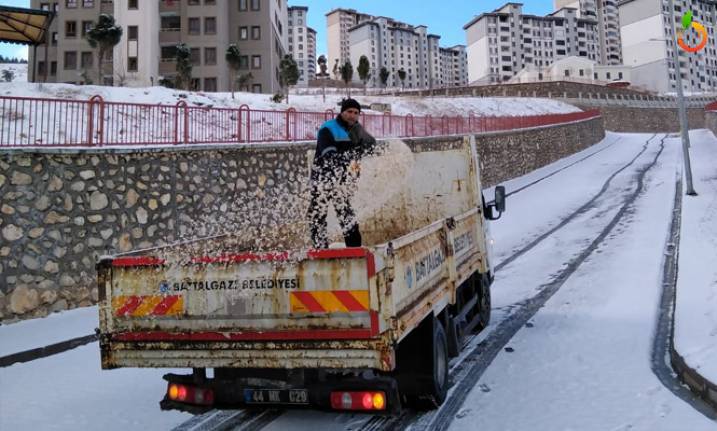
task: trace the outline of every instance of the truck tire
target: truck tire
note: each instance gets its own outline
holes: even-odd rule
[[[418,410],[431,410],[440,406],[445,400],[449,385],[448,375],[449,359],[446,333],[439,320],[431,315],[416,329],[416,333],[410,335],[407,343],[399,348],[399,373],[398,378],[400,390],[405,397],[408,405]]]
[[[490,322],[491,310],[491,304],[490,281],[488,276],[480,274],[476,274],[478,289],[478,293],[479,299],[477,304],[478,308],[478,316],[479,322],[475,330],[479,332],[486,328]]]

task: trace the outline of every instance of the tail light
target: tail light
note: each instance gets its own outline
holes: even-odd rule
[[[337,391],[331,393],[331,405],[333,409],[340,410],[361,410],[365,411],[378,410],[384,410],[386,406],[386,399],[385,392],[379,391]]]
[[[189,404],[202,405],[212,405],[214,401],[213,390],[180,384],[172,383],[168,385],[167,395],[170,400]]]

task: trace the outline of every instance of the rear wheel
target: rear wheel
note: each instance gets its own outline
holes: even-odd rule
[[[399,388],[404,395],[409,405],[420,410],[434,409],[441,405],[446,397],[449,384],[448,375],[449,360],[446,333],[440,322],[434,316],[429,316],[420,326],[401,343],[398,352],[398,374]]]

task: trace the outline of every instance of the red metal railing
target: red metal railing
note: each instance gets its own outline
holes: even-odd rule
[[[221,143],[245,143],[314,140],[321,124],[337,115],[331,110],[320,112],[300,112],[291,107],[285,111],[254,110],[245,105],[235,108],[190,107],[183,100],[174,105],[164,105],[106,102],[98,95],[87,101],[76,101],[19,97],[0,97],[0,147],[51,146],[131,146]],[[405,137],[419,137],[501,131],[546,126],[584,120],[600,116],[599,110],[563,114],[505,117],[478,117],[470,113],[466,117],[395,115],[361,115],[361,122],[369,133],[378,138]]]

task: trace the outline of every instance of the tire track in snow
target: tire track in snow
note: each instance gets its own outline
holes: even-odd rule
[[[662,291],[651,356],[651,369],[663,386],[705,416],[713,420],[717,419],[713,410],[685,386],[681,382],[671,364],[671,353],[674,348],[674,320],[676,301],[676,286],[677,282],[682,204],[682,183],[680,175],[676,185],[671,224],[667,242],[664,253],[665,258],[663,264]]]
[[[586,212],[590,209],[594,207],[595,202],[607,191],[613,179],[620,173],[632,165],[640,156],[644,154],[648,147],[651,140],[657,136],[656,134],[647,140],[642,149],[637,153],[633,159],[610,175],[603,185],[600,191],[584,204],[576,210],[564,218],[556,226],[539,236],[506,259],[500,263],[496,265],[495,270],[496,272],[508,265],[532,249],[547,238],[562,228],[570,222],[576,217]]]
[[[512,338],[562,286],[618,224],[643,190],[645,174],[656,165],[664,149],[665,136],[660,143],[660,149],[649,164],[638,170],[637,185],[634,191],[627,196],[619,210],[597,236],[548,283],[541,286],[539,294],[517,304],[516,311],[499,323],[493,331],[467,355],[462,364],[455,369],[451,376],[452,380],[458,382],[449,397],[438,410],[420,415],[414,412],[398,422],[390,424],[384,429],[399,430],[410,428],[417,431],[428,430],[445,430],[449,427],[468,395],[472,391],[482,375],[503,348]],[[609,181],[620,171],[626,168],[628,164],[610,177]],[[583,212],[578,210],[573,214],[577,215]],[[637,157],[629,163],[636,161]],[[643,150],[647,148],[647,143]]]
[[[506,198],[525,190],[567,169],[596,155],[601,152],[606,150],[618,142],[623,138],[617,137],[614,141],[607,145],[603,148],[596,151],[586,156],[552,172],[551,173],[525,185],[514,190],[506,194]],[[486,203],[488,204],[492,204],[496,201],[492,200]]]

